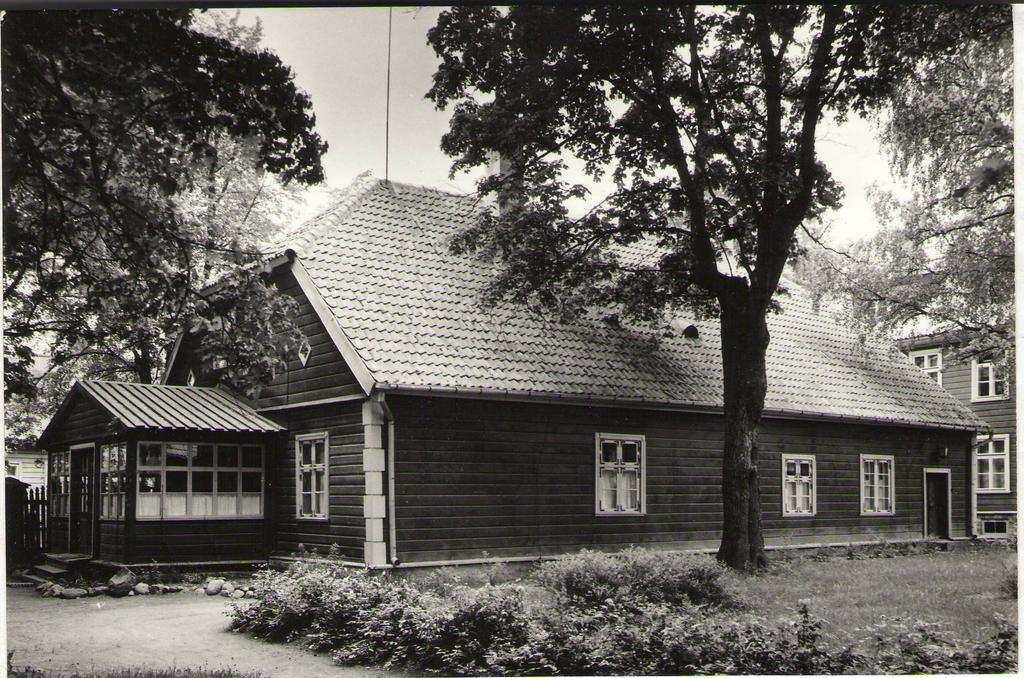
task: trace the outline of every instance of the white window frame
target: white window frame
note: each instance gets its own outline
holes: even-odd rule
[[[807,454],[782,454],[781,463],[781,490],[782,512],[783,517],[815,517],[817,508],[817,498],[816,494],[817,484],[816,456]],[[789,461],[800,462],[810,462],[811,468],[810,494],[811,502],[810,511],[802,511],[798,509],[794,511],[789,510],[787,506],[787,496],[786,491],[789,484],[786,468]]]
[[[911,351],[908,355],[913,365],[926,374],[930,376],[934,373],[936,383],[942,387],[943,371],[943,357],[941,348],[930,348]],[[928,367],[928,358],[934,355],[938,356],[938,363],[936,367]],[[923,357],[925,361],[925,365],[923,367],[915,365],[914,360],[918,357]]]
[[[597,432],[595,436],[595,464],[594,479],[595,485],[594,508],[596,516],[633,516],[646,515],[646,502],[647,494],[646,489],[647,451],[645,435],[639,434],[622,434]],[[625,510],[620,508],[609,510],[601,508],[601,476],[602,466],[608,467],[613,465],[618,470],[634,470],[626,467],[638,466],[638,510]],[[638,452],[638,462],[634,465],[628,465],[622,462],[608,463],[602,462],[601,446],[603,441],[634,442],[639,443]]]
[[[70,467],[71,447],[57,452],[52,455],[52,463],[50,464],[48,484],[49,512],[49,517],[70,517]],[[62,490],[58,492],[58,488]]]
[[[8,477],[12,477],[20,480],[21,468],[21,462],[18,462],[5,460],[5,466],[13,471],[9,474],[4,474]]]
[[[295,512],[297,520],[327,522],[330,517],[330,442],[328,433],[324,431],[314,433],[295,435],[295,493],[296,505]],[[315,471],[323,471],[323,513],[306,515],[302,513],[302,474],[304,470]],[[322,440],[324,441],[324,457],[323,464],[312,464],[304,466],[301,462],[301,447],[303,442]]]
[[[124,521],[127,479],[127,443],[122,441],[100,445],[99,472],[100,520]],[[110,454],[111,450],[117,454],[117,459],[111,464]]]
[[[977,494],[1007,494],[1011,492],[1010,453],[1010,434],[997,434],[983,439],[977,439],[974,446],[973,472],[975,483],[975,490]],[[1004,459],[1004,488],[981,488],[979,480],[980,460],[1000,459]],[[989,451],[981,452],[980,447],[985,444],[987,450],[992,450],[992,443],[1000,439],[1003,443],[1003,453]]]
[[[136,499],[136,521],[190,521],[221,520],[225,521],[263,519],[266,509],[266,445],[248,442],[170,441],[147,440],[136,443],[133,453],[136,457],[136,470],[132,481]],[[217,505],[217,474],[235,471],[237,475],[237,484],[234,494],[236,498],[236,513],[228,515],[212,515],[192,516],[192,487],[193,455],[189,454],[186,466],[167,466],[166,461],[166,445],[211,445],[214,449],[214,466],[195,467],[198,472],[213,472],[213,482],[214,512]],[[160,516],[139,516],[139,474],[145,471],[160,473]],[[166,474],[169,468],[172,471],[185,471],[187,475],[186,510],[185,515],[166,516]],[[243,492],[243,473],[247,472],[251,473],[260,472],[260,513],[241,514],[242,494],[256,494]],[[144,445],[161,445],[161,465],[144,465],[139,462],[139,450]],[[237,447],[238,461],[236,467],[221,467],[216,464],[219,447]],[[252,447],[261,449],[260,455],[261,467],[244,466],[243,447]]]
[[[980,529],[979,536],[986,537],[1008,538],[1010,536],[1011,532],[1009,528],[1009,520],[1004,518],[987,519],[983,517],[979,517]],[[986,523],[1001,523],[1006,526],[1006,530],[1002,532],[997,531],[993,532],[989,532],[985,530]]]
[[[859,458],[858,475],[858,481],[860,489],[860,516],[895,516],[895,500],[896,496],[895,489],[896,481],[894,456],[877,454],[861,454]],[[866,461],[884,461],[889,463],[889,486],[888,499],[889,509],[885,511],[874,509],[866,509],[865,504],[865,465]],[[876,472],[874,484],[877,493],[878,488]]]
[[[996,364],[992,361],[980,361],[976,358],[972,358],[971,363],[971,402],[981,402],[1005,400],[1009,398],[1009,390],[1008,375],[1001,380],[995,380],[996,370]],[[988,381],[990,394],[986,396],[979,395],[979,387],[978,372],[981,367],[987,367],[989,370],[990,380]],[[994,394],[996,383],[1003,382],[1003,394]]]

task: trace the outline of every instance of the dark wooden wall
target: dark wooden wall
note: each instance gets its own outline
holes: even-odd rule
[[[232,560],[255,560],[265,558],[268,554],[265,542],[264,520],[260,519],[241,519],[237,520],[199,520],[171,521],[143,520],[135,521],[135,533],[133,546],[132,563],[158,562],[202,562]]]
[[[282,453],[276,458],[274,467],[276,508],[274,513],[276,526],[275,553],[285,555],[296,552],[300,543],[308,547],[324,548],[336,543],[344,557],[362,563],[365,526],[363,514],[363,499],[365,488],[362,460],[363,444],[362,401],[357,400],[267,413],[270,417],[288,429],[288,443]],[[329,512],[327,520],[298,519],[296,515],[296,473],[295,440],[297,435],[327,432],[329,439]]]
[[[403,562],[558,554],[584,547],[618,549],[634,543],[668,548],[715,548],[720,537],[720,484],[722,420],[719,416],[636,410],[436,398],[391,396],[387,399],[396,421],[395,463],[397,552]],[[839,542],[856,540],[917,538],[922,536],[923,466],[947,467],[952,470],[954,537],[967,535],[968,453],[969,434],[823,422],[766,420],[761,437],[762,511],[768,544]],[[645,434],[647,442],[647,516],[594,516],[594,433]],[[816,454],[818,474],[818,512],[814,518],[781,517],[780,456],[783,452]],[[896,516],[860,517],[859,453],[891,454],[896,458]],[[941,460],[935,450],[948,445],[951,455]]]
[[[287,370],[278,374],[272,382],[263,388],[255,404],[257,408],[279,406],[363,393],[361,388],[333,343],[332,339],[290,271],[282,270],[275,274],[274,281],[282,292],[294,298],[298,304],[299,311],[295,320],[310,344],[312,351],[304,367],[296,356],[289,358]],[[197,385],[211,385],[213,376],[203,372],[194,355],[194,346],[196,339],[184,341],[171,368],[167,383],[171,385],[185,385],[189,369],[194,369],[197,378]]]

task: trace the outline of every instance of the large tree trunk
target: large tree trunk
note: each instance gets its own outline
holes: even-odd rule
[[[721,330],[724,384],[725,435],[722,486],[723,512],[723,534],[717,558],[735,569],[750,570],[765,565],[763,534],[761,530],[759,484],[757,464],[757,435],[766,393],[766,351],[770,340],[763,309],[752,309],[749,301],[744,303],[722,303]]]

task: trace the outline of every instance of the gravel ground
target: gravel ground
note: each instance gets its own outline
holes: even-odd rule
[[[28,666],[53,672],[96,671],[133,667],[234,669],[241,672],[255,672],[274,678],[307,678],[313,676],[336,676],[340,678],[367,678],[371,676],[393,676],[397,674],[377,670],[336,666],[328,656],[318,656],[295,646],[267,643],[228,631],[227,603],[224,598],[201,596],[192,592],[116,599],[103,597],[68,600],[43,598],[31,588],[7,588],[7,651],[14,651],[13,666]]]

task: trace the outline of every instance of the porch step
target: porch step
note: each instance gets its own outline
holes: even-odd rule
[[[32,584],[30,585],[36,585],[44,583],[51,581],[43,577],[26,572],[20,575],[20,579],[23,579]]]
[[[33,571],[40,573],[43,577],[54,578],[59,578],[68,574],[68,569],[59,565],[47,564],[40,564],[33,567]]]
[[[45,553],[44,555],[47,560],[64,565],[72,566],[79,563],[91,560],[91,556],[87,554],[73,553]]]

